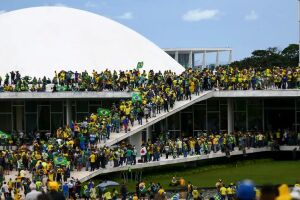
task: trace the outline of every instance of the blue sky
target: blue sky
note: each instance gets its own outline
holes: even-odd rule
[[[35,6],[64,6],[76,8],[93,12],[113,19],[131,28],[140,33],[155,43],[162,48],[183,47],[229,47],[233,48],[233,59],[236,60],[249,56],[252,51],[256,49],[264,49],[271,46],[275,46],[281,49],[291,43],[297,43],[298,39],[298,27],[297,0],[0,0],[0,13],[23,8]],[[215,55],[210,55],[207,60],[213,60]],[[222,55],[221,59],[227,59],[227,55]]]

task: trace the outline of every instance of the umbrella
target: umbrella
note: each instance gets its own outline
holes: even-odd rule
[[[11,135],[8,134],[2,131],[0,131],[0,138],[4,139],[8,139],[11,138]]]
[[[119,186],[119,183],[112,181],[105,181],[103,182],[98,185],[97,186],[97,187],[104,188],[110,186]]]

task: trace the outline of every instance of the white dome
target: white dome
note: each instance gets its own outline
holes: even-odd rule
[[[161,70],[171,70],[179,73],[185,70],[183,67],[157,46],[136,32],[114,21],[99,15],[85,11],[63,7],[35,7],[10,12],[0,15],[0,74],[3,75],[13,70],[18,70],[23,75],[53,77],[55,70],[59,71],[63,69],[81,72],[85,70],[91,73],[93,69],[101,71],[107,68],[113,70],[123,70],[135,68],[138,62],[143,61],[144,65],[143,69],[148,70],[152,69],[156,71]]]

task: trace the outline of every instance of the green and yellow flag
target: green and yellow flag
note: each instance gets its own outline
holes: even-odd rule
[[[138,62],[137,65],[137,69],[139,69],[143,67],[144,63],[142,62]]]
[[[142,97],[140,93],[133,93],[132,96],[132,101],[133,103],[137,102],[141,102],[142,101]]]
[[[67,158],[66,158],[62,156],[56,156],[58,157],[54,157],[54,164],[55,166],[60,165],[66,166],[68,163],[68,162]]]
[[[10,139],[11,137],[12,136],[2,131],[0,131],[0,139]]]
[[[99,108],[97,110],[98,116],[102,117],[106,117],[110,116],[110,110],[109,109]]]

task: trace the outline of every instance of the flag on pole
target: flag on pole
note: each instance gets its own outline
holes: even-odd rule
[[[133,93],[132,96],[132,101],[133,103],[137,102],[141,102],[142,101],[142,97],[140,93]]]
[[[144,63],[142,62],[138,62],[137,65],[137,69],[139,69],[143,67]]]
[[[109,109],[99,108],[98,107],[97,112],[100,117],[106,117],[110,116],[110,110]]]

